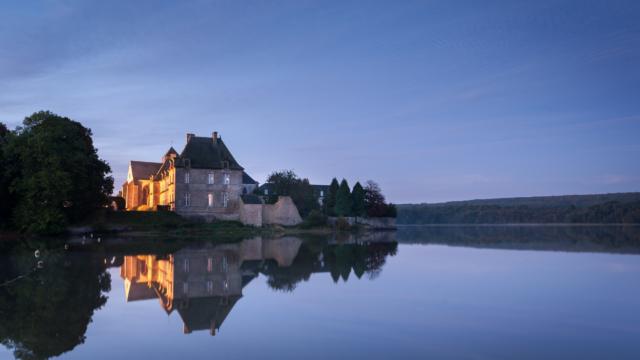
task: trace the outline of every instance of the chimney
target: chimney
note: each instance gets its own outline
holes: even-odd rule
[[[212,134],[212,138],[214,142],[216,142],[218,138],[218,132],[216,131],[215,130]]]
[[[187,133],[186,136],[186,140],[188,144],[190,141],[195,135],[191,133]]]

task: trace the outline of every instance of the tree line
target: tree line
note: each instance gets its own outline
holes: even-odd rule
[[[298,209],[301,216],[305,218],[312,214],[315,216],[319,214],[326,216],[349,217],[353,216],[364,217],[395,217],[397,213],[395,205],[387,202],[378,184],[369,180],[364,188],[358,181],[351,189],[345,178],[340,182],[334,177],[321,205],[318,200],[319,196],[307,178],[301,178],[292,170],[274,171],[268,176],[267,183],[271,185],[273,190],[270,194],[266,195],[256,190],[256,194],[264,197],[268,203],[274,203],[279,195],[284,196],[290,196]]]
[[[347,217],[351,216],[364,217],[396,217],[397,214],[395,205],[391,203],[387,203],[378,184],[373,181],[369,180],[364,187],[357,181],[352,190],[350,190],[347,180],[343,179],[339,184],[336,178],[333,178],[329,188],[324,207],[325,214],[329,216]]]
[[[96,209],[105,205],[113,188],[113,178],[107,175],[111,172],[109,165],[99,157],[93,143],[91,130],[68,118],[59,116],[47,111],[39,111],[25,118],[22,125],[10,131],[5,124],[0,123],[0,214],[0,227],[16,229],[22,231],[40,233],[58,233],[64,231],[68,224],[82,220]]]
[[[511,206],[499,205],[443,204],[431,204],[399,205],[398,223],[405,224],[498,224],[521,223],[617,223],[640,224],[640,201],[625,202],[617,201],[609,201],[604,203],[581,207],[573,205],[563,206],[550,206],[546,207],[526,205]]]

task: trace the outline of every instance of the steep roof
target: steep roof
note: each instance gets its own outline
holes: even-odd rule
[[[178,308],[177,310],[184,323],[190,330],[195,331],[199,330],[210,329],[212,321],[217,329],[220,327],[237,301],[242,297],[240,295],[229,296],[225,299],[219,296],[208,297],[204,298],[189,298],[189,307],[183,308]]]
[[[158,170],[162,164],[160,163],[151,162],[135,161],[131,161],[130,164],[133,180],[145,179],[149,179],[150,176],[155,175]]]
[[[243,170],[242,166],[236,161],[224,143],[221,138],[214,139],[211,137],[197,137],[193,136],[186,144],[176,163],[176,166],[185,166],[185,160],[188,159],[192,168],[216,169],[222,169],[227,168],[233,170]],[[225,167],[224,161],[229,165]]]
[[[177,151],[172,147],[170,147],[170,148],[165,155],[166,156],[173,155],[171,154],[175,155],[178,155]]]
[[[258,182],[256,181],[250,176],[245,172],[243,170],[243,174],[242,183],[245,184],[258,184]]]

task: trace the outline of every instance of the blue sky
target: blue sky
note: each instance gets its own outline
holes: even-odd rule
[[[636,1],[440,1],[178,1],[4,1],[0,5],[0,121],[14,127],[36,110],[47,109],[81,122],[92,129],[100,156],[110,162],[118,186],[125,179],[128,159],[157,161],[170,145],[182,149],[187,131],[206,137],[217,129],[240,163],[261,183],[272,170],[289,168],[317,183],[328,183],[332,177],[345,177],[351,182],[373,179],[380,183],[389,200],[396,202],[426,202],[495,197],[640,191],[640,2]]]

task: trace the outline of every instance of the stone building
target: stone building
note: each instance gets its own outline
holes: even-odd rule
[[[122,188],[122,195],[125,200],[127,210],[149,211],[160,210],[174,211],[182,216],[203,218],[209,221],[216,219],[221,220],[235,220],[258,226],[262,225],[263,211],[267,213],[265,217],[271,219],[277,218],[285,220],[284,225],[294,225],[301,221],[299,214],[290,208],[293,203],[284,199],[280,207],[263,207],[261,202],[257,212],[255,201],[250,195],[259,185],[235,159],[217,132],[213,132],[211,137],[198,137],[193,134],[187,134],[185,147],[180,154],[172,147],[165,153],[160,162],[130,161],[127,178]],[[252,204],[251,209],[243,212],[243,195],[247,204]],[[292,215],[285,219],[280,213],[274,214],[274,210]],[[245,216],[241,218],[241,214],[256,214],[249,217]]]

